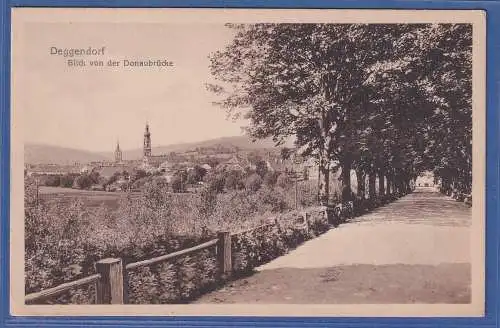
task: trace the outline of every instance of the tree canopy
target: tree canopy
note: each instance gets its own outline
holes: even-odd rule
[[[234,117],[244,117],[249,120],[248,133],[255,138],[272,138],[278,146],[293,136],[297,147],[303,155],[316,158],[320,166],[320,199],[326,201],[329,193],[328,182],[331,171],[341,167],[344,187],[350,187],[350,170],[355,169],[360,177],[368,173],[375,184],[374,175],[385,177],[395,189],[407,189],[409,181],[424,170],[432,170],[447,183],[466,190],[470,187],[471,166],[472,26],[465,24],[254,24],[235,25],[227,25],[236,31],[236,35],[227,47],[211,55],[211,72],[218,82],[209,86],[210,90],[221,96],[220,106]]]

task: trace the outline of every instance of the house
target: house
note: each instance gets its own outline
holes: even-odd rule
[[[241,159],[236,155],[235,155],[230,158],[230,159],[223,163],[218,166],[218,168],[220,168],[224,170],[231,170],[244,171],[245,167],[245,165],[243,164]]]
[[[167,173],[167,172],[169,173],[174,171],[174,166],[171,162],[165,161],[161,163],[158,168],[160,172]]]

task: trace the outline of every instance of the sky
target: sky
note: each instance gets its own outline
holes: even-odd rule
[[[205,83],[213,81],[209,69],[209,54],[222,48],[232,40],[233,32],[222,24],[210,23],[189,24],[167,23],[37,23],[30,22],[24,27],[22,48],[14,53],[16,60],[22,64],[17,72],[23,96],[16,100],[16,110],[22,110],[25,136],[25,143],[39,143],[95,151],[109,151],[114,149],[118,139],[122,149],[142,148],[145,123],[149,122],[153,146],[197,141],[226,136],[240,135],[245,122],[227,120],[225,110],[211,104],[219,98],[205,89]],[[115,59],[123,63],[122,59],[165,59],[173,62],[174,67],[166,68],[89,67],[89,56],[80,57],[87,60],[87,67],[67,67],[67,57],[50,54],[51,47],[64,48],[89,48],[106,47],[103,56],[98,57],[106,64],[109,59]]]

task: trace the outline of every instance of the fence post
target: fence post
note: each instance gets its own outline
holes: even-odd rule
[[[277,226],[278,232],[282,233],[281,232],[281,228],[278,217],[275,217],[274,222],[274,224]]]
[[[96,285],[96,304],[124,304],[124,285],[122,260],[119,258],[106,258],[95,263],[96,272],[101,275],[101,276]]]
[[[305,229],[307,233],[309,232],[309,228],[308,215],[307,211],[304,211],[303,213],[304,223]]]
[[[230,276],[232,272],[231,246],[231,236],[229,231],[224,231],[222,232],[218,232],[217,237],[218,237],[217,252],[220,268],[220,270],[223,276],[226,277]]]

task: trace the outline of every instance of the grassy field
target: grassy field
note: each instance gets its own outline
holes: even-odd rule
[[[39,189],[40,199],[51,202],[56,201],[61,204],[67,204],[77,198],[83,202],[84,206],[89,207],[98,207],[103,206],[110,209],[117,209],[119,204],[119,200],[127,195],[126,193],[120,192],[93,191],[58,187],[53,187],[41,186]],[[132,197],[138,197],[141,195],[140,191],[131,193]]]

